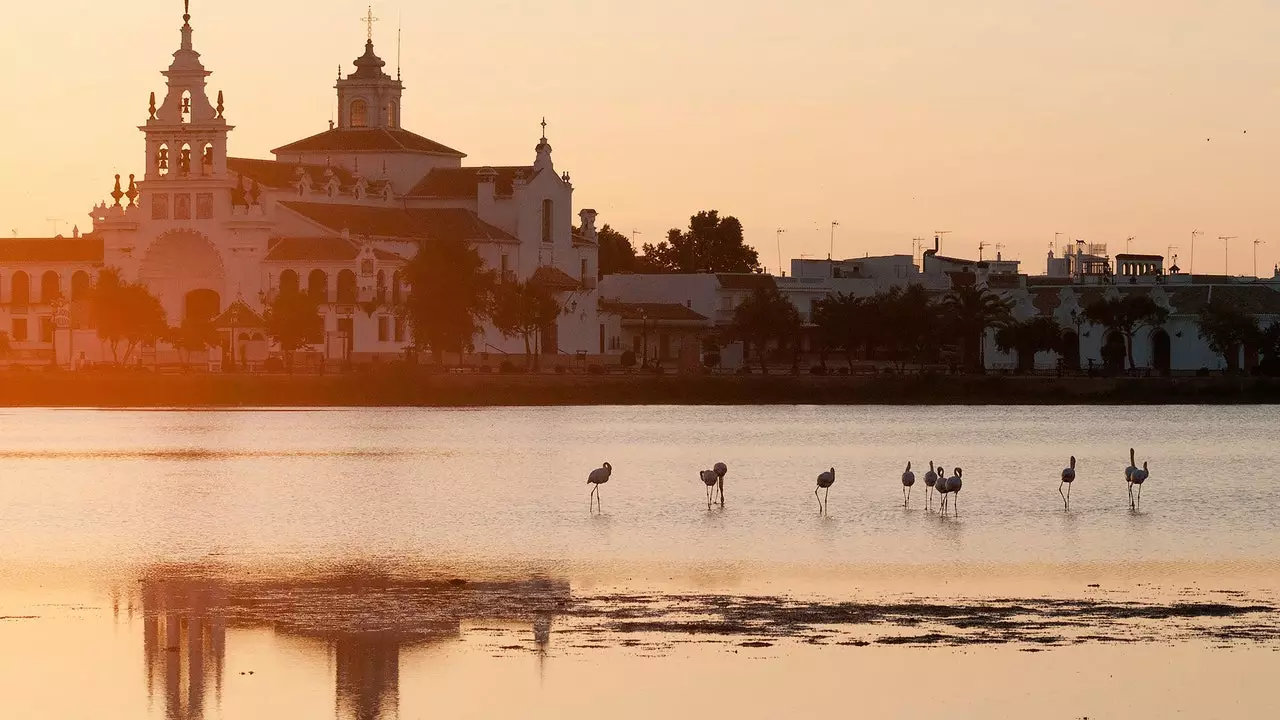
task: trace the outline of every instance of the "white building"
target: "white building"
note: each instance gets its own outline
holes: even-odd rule
[[[412,342],[403,319],[401,271],[423,243],[452,239],[469,243],[504,280],[537,281],[553,287],[565,310],[556,328],[541,339],[545,352],[567,354],[602,351],[595,290],[597,252],[594,210],[581,210],[576,231],[571,178],[556,171],[545,129],[528,165],[464,165],[465,154],[402,127],[402,81],[387,74],[370,38],[352,73],[337,79],[338,120],[325,131],[277,148],[272,159],[237,158],[229,155],[230,115],[223,91],[213,93],[207,83],[210,74],[195,49],[190,15],[184,15],[179,47],[166,71],[166,90],[152,97],[142,126],[144,153],[138,173],[116,181],[111,203],[92,208],[92,231],[70,237],[0,240],[0,332],[7,332],[19,361],[60,361],[110,359],[85,323],[84,301],[96,274],[104,267],[119,267],[126,279],[142,281],[160,298],[172,326],[189,317],[226,319],[229,308],[238,328],[223,327],[225,358],[252,364],[266,355],[260,316],[281,288],[298,287],[320,300],[326,336],[318,348],[329,359],[394,357]],[[490,328],[475,340],[475,351],[523,353],[523,340],[507,340]]]

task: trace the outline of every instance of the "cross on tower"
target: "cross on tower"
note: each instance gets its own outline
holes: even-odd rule
[[[542,138],[545,142],[546,138],[546,134],[547,122],[544,115],[541,122],[542,132]]]
[[[189,22],[190,18],[190,11],[189,7],[190,3],[190,0],[184,0],[184,22]]]
[[[368,8],[368,14],[360,19],[367,24],[367,39],[372,42],[373,24],[375,22],[380,21],[380,19],[374,16],[371,5]]]

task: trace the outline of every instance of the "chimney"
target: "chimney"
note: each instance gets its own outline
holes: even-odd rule
[[[492,222],[495,204],[497,172],[493,167],[483,167],[477,173],[477,215],[482,221]]]
[[[597,210],[591,209],[582,209],[579,214],[581,222],[581,228],[583,235],[593,242],[598,241],[598,232],[595,224],[598,216]]]

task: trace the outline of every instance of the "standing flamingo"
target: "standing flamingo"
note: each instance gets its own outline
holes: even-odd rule
[[[957,466],[954,470],[954,475],[946,480],[946,490],[948,495],[953,498],[947,502],[949,507],[952,502],[956,502],[955,513],[958,517],[958,497],[962,487],[962,469]]]
[[[716,474],[713,470],[702,470],[699,474],[700,478],[706,487],[707,499],[707,505],[709,511],[712,505],[716,486],[719,480]]]
[[[1134,474],[1138,472],[1135,457],[1135,451],[1132,447],[1130,450],[1130,464],[1125,470],[1125,479],[1128,486],[1131,508],[1134,504],[1133,491]]]
[[[713,470],[718,479],[718,483],[717,487],[719,492],[721,506],[724,507],[724,479],[728,471],[727,465],[721,461],[714,464]]]
[[[826,499],[829,494],[829,488],[834,484],[836,477],[836,472],[833,466],[829,471],[819,474],[817,478],[817,486],[815,489],[815,495],[818,499],[820,511],[820,514],[825,514],[827,507]],[[819,497],[819,489],[824,490],[823,496]]]
[[[1062,470],[1059,491],[1064,500],[1064,510],[1069,510],[1070,489],[1076,477],[1076,460],[1075,456],[1070,456],[1070,466]],[[1063,485],[1065,484],[1067,491],[1064,495],[1063,491]]]
[[[1138,487],[1138,491],[1136,501],[1131,501],[1131,505],[1135,511],[1140,509],[1140,498],[1143,484],[1149,477],[1149,471],[1148,464],[1145,460],[1141,469],[1135,469],[1131,476],[1130,492],[1132,497],[1132,488],[1134,484]]]
[[[939,465],[938,470],[938,476],[934,488],[939,498],[939,511],[945,515],[948,500],[947,479],[945,468]]]
[[[904,499],[904,507],[909,507],[909,502],[910,491],[916,481],[914,473],[911,470],[911,461],[907,463],[906,469],[902,476],[903,491]]]
[[[928,510],[931,506],[931,493],[935,486],[938,476],[934,466],[934,461],[930,461],[930,468],[924,477],[924,482],[926,486],[926,504]]]
[[[606,461],[601,468],[598,468],[590,472],[587,483],[593,485],[589,499],[589,503],[593,498],[602,513],[602,505],[600,505],[599,486],[608,482],[611,476],[612,466]]]

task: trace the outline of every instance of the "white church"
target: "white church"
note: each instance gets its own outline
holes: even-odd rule
[[[402,127],[402,83],[388,74],[370,36],[353,72],[337,78],[338,117],[325,132],[280,146],[272,159],[237,158],[228,155],[229,120],[222,92],[208,89],[209,75],[194,47],[188,7],[161,101],[152,93],[148,117],[140,127],[146,141],[142,172],[117,180],[111,203],[93,207],[91,231],[66,237],[0,239],[0,332],[8,333],[10,362],[76,364],[111,360],[111,354],[88,325],[84,302],[99,270],[118,267],[126,279],[144,282],[163,304],[172,327],[186,318],[212,318],[223,339],[222,353],[211,352],[211,361],[258,367],[273,350],[261,317],[281,289],[295,288],[312,295],[320,304],[325,336],[313,346],[312,362],[364,362],[401,357],[413,341],[401,305],[408,292],[400,271],[424,243],[455,238],[470,244],[502,279],[543,283],[555,291],[563,309],[558,326],[541,338],[542,352],[565,357],[602,352],[604,328],[598,317],[596,287],[598,249],[594,210],[573,211],[573,190],[568,173],[556,173],[545,128],[530,165],[464,166],[465,154]],[[487,328],[475,340],[475,353],[524,355],[524,343]],[[142,354],[155,363],[175,354],[161,343]]]

